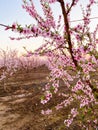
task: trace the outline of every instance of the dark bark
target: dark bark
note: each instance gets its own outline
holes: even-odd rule
[[[78,66],[77,62],[74,57],[72,47],[71,37],[70,32],[69,24],[68,17],[68,13],[67,13],[65,8],[64,1],[62,0],[58,0],[58,2],[59,2],[61,6],[62,12],[64,18],[64,22],[66,30],[67,37],[68,39],[67,38],[68,42],[69,50],[70,54],[76,68]],[[72,3],[72,5],[73,5],[73,4]]]

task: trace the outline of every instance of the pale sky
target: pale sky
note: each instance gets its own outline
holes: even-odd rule
[[[27,24],[31,24],[33,20],[32,19],[28,14],[22,7],[22,0],[0,0],[0,22],[1,24],[10,25],[14,23],[15,22],[17,22],[23,25]],[[29,49],[33,48],[31,49],[33,50],[39,47],[42,43],[42,39],[40,38],[35,39],[35,37],[32,41],[32,39],[26,40],[19,40],[21,41],[13,40],[13,41],[9,39],[10,35],[12,37],[16,36],[15,37],[19,36],[17,35],[19,34],[9,31],[5,31],[3,27],[0,27],[0,48],[6,49],[6,47],[13,48],[11,49],[16,49],[20,51],[24,51],[23,46],[27,47]]]
[[[30,24],[34,22],[33,20],[28,14],[22,7],[21,4],[22,6],[22,0],[0,0],[0,22],[1,24],[10,25],[15,22],[17,22],[23,25],[28,24]],[[24,40],[16,41],[17,40],[12,41],[8,38],[11,36],[13,37],[13,36],[17,37],[18,36],[17,34],[10,31],[5,31],[3,27],[0,27],[0,48],[1,48],[5,49],[8,45],[9,48],[13,48],[13,49],[15,48],[20,51],[23,52],[23,46],[27,47],[28,49],[33,50],[37,48],[43,43],[43,39],[41,38],[36,38],[28,40]],[[81,19],[81,10],[79,5],[82,3],[85,6],[88,1],[89,0],[80,0],[80,3],[75,8],[75,10],[73,7],[73,11],[71,15],[71,20]],[[53,3],[52,7],[54,10],[54,15],[56,19],[57,17],[56,18],[57,11],[59,14],[60,9],[58,3],[56,6],[56,4],[54,5]],[[98,15],[98,6],[94,6],[93,10],[92,11],[92,16],[90,17],[97,17]],[[94,29],[96,24],[98,23],[98,19],[93,19],[91,23],[91,27],[92,31]],[[41,9],[38,1],[40,0],[34,0],[34,1],[36,5],[37,10],[42,14],[42,10]],[[76,23],[72,23],[73,25]],[[72,0],[68,0],[70,1]],[[59,11],[58,9],[59,7]]]

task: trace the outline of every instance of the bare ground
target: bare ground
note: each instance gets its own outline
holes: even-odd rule
[[[56,111],[58,112],[53,111],[53,113],[49,115],[43,115],[41,114],[41,110],[47,108],[47,107],[52,108],[54,108],[55,105],[63,100],[63,98],[55,96],[54,97],[51,102],[50,102],[46,105],[45,106],[40,103],[40,98],[42,94],[42,88],[47,82],[46,77],[49,73],[49,72],[45,66],[38,68],[37,70],[36,68],[30,71],[23,72],[19,72],[12,77],[14,78],[11,78],[7,79],[6,84],[6,88],[9,90],[6,92],[4,91],[2,85],[3,87],[3,83],[0,84],[0,130],[81,130],[81,129],[78,125],[74,123],[74,125],[69,129],[70,128],[65,128],[64,124],[64,120],[70,109],[71,108],[62,109],[62,111]],[[63,90],[66,88],[62,87],[61,91],[65,91]]]

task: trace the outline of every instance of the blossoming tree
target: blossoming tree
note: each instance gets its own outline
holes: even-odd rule
[[[71,26],[70,21],[70,14],[79,1],[80,0],[72,0],[68,3],[64,0],[39,0],[41,4],[41,7],[43,11],[44,15],[43,17],[39,14],[34,4],[33,0],[28,0],[30,1],[23,0],[23,7],[29,14],[32,17],[36,20],[36,24],[32,24],[25,27],[23,27],[17,23],[16,23],[11,26],[5,26],[6,30],[11,29],[13,30],[11,31],[16,31],[23,35],[21,38],[21,36],[17,38],[11,38],[12,40],[14,39],[19,40],[25,38],[31,38],[40,36],[44,38],[45,42],[45,43],[33,53],[31,54],[43,55],[47,56],[49,61],[49,68],[51,71],[49,77],[48,76],[49,81],[46,85],[44,89],[44,95],[41,99],[41,104],[45,104],[50,101],[54,94],[62,95],[65,99],[65,100],[55,106],[55,110],[62,109],[63,107],[67,107],[69,104],[69,107],[72,102],[77,102],[77,107],[76,105],[71,109],[67,119],[66,118],[64,122],[67,127],[69,127],[73,122],[73,121],[76,117],[77,116],[79,120],[79,125],[84,129],[89,129],[89,126],[96,128],[98,121],[96,108],[98,107],[98,82],[96,78],[92,79],[92,74],[96,73],[97,69],[98,59],[98,53],[96,50],[96,46],[98,42],[97,36],[98,28],[98,24],[96,27],[94,32],[90,32],[90,30],[89,26],[90,22],[91,8],[97,2],[94,0],[88,0],[88,3],[85,10],[83,9],[82,8],[83,14],[83,20],[82,24],[75,24],[75,27]],[[54,16],[53,15],[53,11],[51,7],[51,4],[55,4],[58,3],[61,9],[62,13],[59,17],[57,21],[56,21]],[[65,92],[61,93],[59,91],[61,86],[61,82],[63,83],[65,88]],[[46,110],[42,110],[42,114],[48,114],[52,112],[53,111],[48,109]],[[87,54],[90,57],[86,58]],[[62,23],[64,23],[63,27]],[[89,119],[88,117],[89,114]]]

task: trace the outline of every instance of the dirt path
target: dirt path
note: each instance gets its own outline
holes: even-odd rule
[[[55,95],[49,103],[45,105],[42,105],[40,102],[40,98],[42,94],[41,88],[45,85],[47,81],[45,78],[48,74],[49,72],[44,68],[43,70],[43,68],[38,71],[36,69],[29,73],[20,73],[16,75],[13,78],[9,78],[6,85],[8,85],[8,88],[11,88],[12,91],[10,93],[6,93],[3,89],[2,84],[0,84],[0,130],[81,130],[81,128],[76,124],[75,124],[70,128],[65,128],[64,121],[70,109],[68,106],[68,108],[64,108],[60,111],[53,111],[53,113],[52,114],[43,116],[41,113],[41,110],[47,110],[47,108],[52,109],[54,109],[57,103],[59,104],[60,102],[64,100],[62,97],[59,97]],[[61,85],[60,91],[61,93],[65,91],[65,87]],[[77,105],[76,103],[72,105]],[[94,78],[98,78],[97,76]],[[67,94],[67,90],[66,88],[66,92]]]
[[[21,116],[18,114],[14,113],[14,114],[8,111],[12,110],[11,109],[9,105],[8,104],[8,103],[1,102],[0,105],[0,130],[13,130],[13,128],[9,127],[10,128],[5,127],[9,125],[7,124],[11,124],[11,123],[16,121],[14,120],[16,120]]]
[[[66,129],[64,123],[64,119],[68,110],[59,111],[55,113],[53,112],[52,114],[44,116],[41,113],[41,109],[45,109],[45,105],[44,107],[41,103],[40,105],[40,89],[39,91],[35,90],[37,91],[36,95],[34,91],[34,93],[23,93],[15,95],[0,97],[0,130],[81,130],[80,128]],[[55,97],[55,100],[50,103],[48,104],[50,108],[54,106],[55,101],[56,99],[57,101],[57,97]]]
[[[0,130],[48,130],[47,126],[49,125],[48,119],[52,116],[51,115],[47,116],[43,116],[41,115],[41,111],[42,107],[40,103],[40,95],[41,91],[40,91],[39,87],[35,88],[34,87],[32,91],[30,88],[30,92],[25,90],[16,90],[18,91],[10,95],[12,96],[9,96],[9,94],[5,96],[6,95],[0,97]],[[38,86],[40,85],[36,85]],[[50,129],[50,126],[49,127]]]

